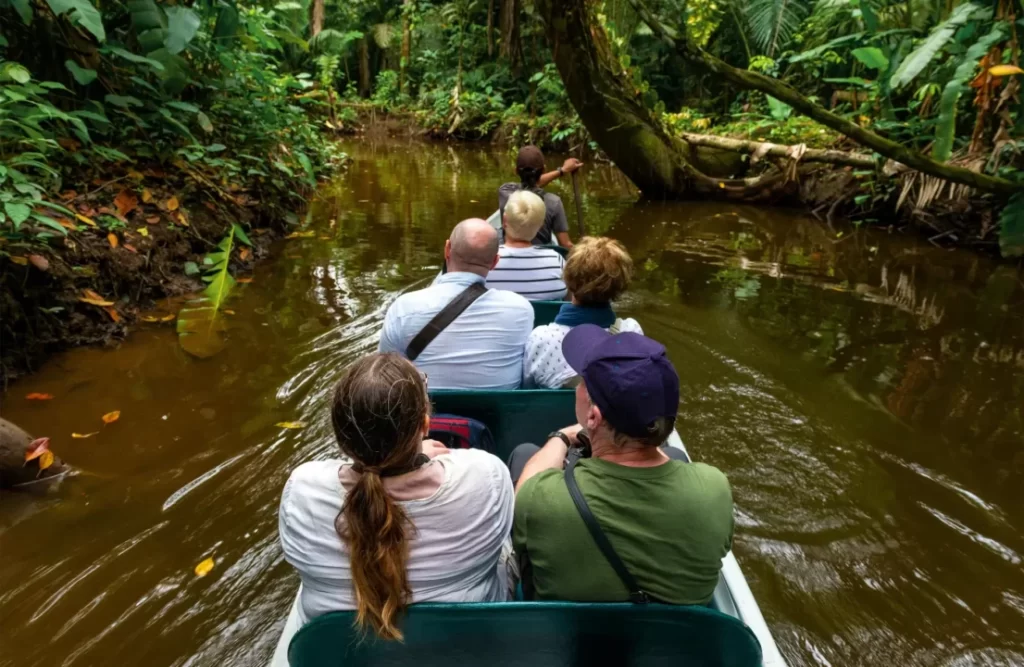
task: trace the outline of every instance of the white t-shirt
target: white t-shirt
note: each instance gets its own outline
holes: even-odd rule
[[[504,564],[498,562],[505,544],[510,539],[514,494],[508,469],[499,458],[481,450],[454,450],[433,459],[430,465],[444,466],[442,485],[428,499],[399,501],[415,530],[409,530],[410,550],[407,566],[408,580],[412,593],[411,603],[433,601],[456,602],[503,601],[507,599],[507,579]],[[356,609],[347,549],[335,530],[335,520],[342,508],[346,492],[339,479],[341,459],[303,463],[292,473],[283,492],[279,514],[279,535],[286,560],[298,570],[302,581],[299,608],[302,623],[331,611]]]
[[[553,323],[537,327],[531,332],[526,345],[523,368],[524,372],[523,388],[546,388],[553,389],[560,388],[578,374],[566,362],[562,353],[562,342],[571,327]],[[631,332],[641,334],[644,333],[637,321],[631,318],[624,318],[616,321],[618,333]]]
[[[566,287],[562,277],[565,261],[559,252],[551,248],[537,247],[521,248],[502,245],[499,249],[499,259],[497,264],[487,275],[486,284],[488,288],[515,292],[532,301],[541,300],[562,300],[566,295]]]

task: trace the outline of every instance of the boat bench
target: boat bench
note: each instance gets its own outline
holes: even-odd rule
[[[421,604],[410,607],[401,622],[404,642],[376,640],[371,630],[365,637],[354,625],[355,612],[335,612],[313,619],[294,636],[287,653],[291,667],[502,667],[515,665],[525,667],[618,667],[755,667],[762,664],[762,650],[752,631],[736,619],[706,607],[672,606],[660,604],[529,602],[459,604]]]

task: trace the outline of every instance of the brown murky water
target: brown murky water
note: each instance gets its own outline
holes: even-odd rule
[[[1023,286],[1015,268],[883,233],[856,233],[842,237],[799,213],[713,204],[635,204],[627,183],[611,168],[588,168],[584,185],[587,223],[625,242],[641,268],[635,288],[622,308],[667,345],[684,381],[679,431],[694,455],[726,470],[734,487],[738,519],[736,552],[784,653],[793,665],[990,665],[1024,663],[1024,453],[1021,412],[1024,383]],[[79,349],[55,358],[35,376],[15,384],[4,399],[4,415],[37,435],[49,435],[57,452],[82,472],[49,497],[0,497],[0,666],[261,665],[269,658],[298,582],[277,548],[276,509],[287,473],[302,461],[333,453],[325,394],[350,359],[374,349],[382,315],[394,296],[434,275],[442,242],[454,221],[493,210],[496,186],[508,177],[508,155],[482,149],[388,142],[351,144],[352,170],[323,192],[311,220],[318,237],[288,241],[233,298],[230,347],[212,360],[193,360],[178,347],[172,325],[142,326],[117,350]],[[192,568],[209,555],[217,562],[212,574],[199,579]],[[51,392],[57,398],[44,403],[23,400],[27,392]],[[100,415],[121,409],[121,421],[101,429]],[[276,422],[306,420],[305,430],[285,430]],[[71,439],[70,433],[98,431],[91,439]]]

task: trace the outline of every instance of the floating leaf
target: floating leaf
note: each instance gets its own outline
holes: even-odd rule
[[[212,571],[215,565],[215,560],[211,557],[202,561],[195,566],[194,571],[197,577],[204,577]]]
[[[138,207],[138,200],[136,196],[127,189],[122,189],[115,198],[114,204],[117,209],[119,214],[123,217]]]
[[[34,392],[26,395],[26,400],[51,400],[55,397],[51,394]]]
[[[150,203],[153,198],[152,192],[148,188],[144,188],[142,192],[141,198],[144,203]]]
[[[47,437],[42,437],[34,440],[29,444],[24,455],[24,461],[27,463],[42,456],[45,452],[49,450],[49,445],[50,439]]]
[[[102,416],[103,423],[108,425],[119,420],[121,412],[117,410],[108,413]]]
[[[176,211],[179,207],[179,203],[177,197],[172,197],[165,201],[165,208],[169,211]]]
[[[234,245],[237,225],[232,225],[227,234],[218,245],[216,252],[210,253],[204,258],[204,264],[209,267],[208,272],[203,278],[208,284],[201,297],[191,302],[178,313],[177,331],[179,335],[179,343],[185,351],[199,358],[208,358],[220,352],[226,345],[227,324],[219,312],[236,283],[229,271],[229,264]]]
[[[286,421],[282,422],[278,422],[276,426],[287,429],[300,429],[305,427],[307,423],[300,421]]]
[[[1024,74],[1024,70],[1015,65],[1004,64],[994,66],[988,69],[989,74],[994,77],[999,77],[1020,74]]]
[[[54,462],[54,454],[49,450],[43,452],[39,458],[39,463],[38,463],[40,471],[44,470],[52,466]]]
[[[29,262],[28,258],[21,256],[10,256],[9,259],[15,264],[23,266],[27,266]]]
[[[95,432],[85,433],[85,434],[73,432],[71,435],[72,438],[77,439],[82,439],[89,438],[98,434],[100,432]]]
[[[119,240],[115,233],[111,232],[107,234],[107,239],[111,248],[117,248],[119,244]]]
[[[285,239],[310,238],[315,235],[315,231],[306,231],[304,232],[294,232],[285,236]]]
[[[40,255],[36,254],[32,254],[28,256],[28,260],[38,269],[42,271],[47,271],[49,267],[49,261],[44,257]]]

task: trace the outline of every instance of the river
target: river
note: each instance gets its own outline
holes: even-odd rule
[[[683,382],[678,430],[694,456],[724,469],[733,485],[737,521],[735,551],[785,656],[794,665],[995,665],[1024,663],[1024,452],[1021,415],[1024,390],[1024,289],[1016,269],[967,252],[947,251],[894,232],[830,228],[800,212],[712,203],[635,203],[635,192],[614,167],[587,165],[582,185],[587,226],[624,241],[639,267],[633,289],[620,307],[667,347]],[[230,302],[230,346],[216,357],[198,361],[180,350],[172,324],[140,325],[118,349],[71,349],[9,388],[3,414],[37,436],[51,436],[53,449],[81,472],[48,497],[0,495],[0,666],[30,667],[124,665],[262,665],[272,651],[298,583],[277,544],[277,504],[289,471],[304,461],[334,453],[326,394],[350,360],[373,349],[386,306],[402,291],[424,283],[436,272],[443,242],[455,221],[492,212],[497,184],[511,179],[510,155],[496,149],[369,139],[345,145],[353,158],[349,171],[321,191],[306,222],[316,236],[283,241]],[[551,188],[563,197],[573,225],[572,190],[567,181]],[[199,579],[192,569],[209,556],[216,560],[212,573]],[[31,391],[54,394],[50,402],[24,400]],[[120,409],[120,421],[103,427],[101,415]],[[303,420],[304,430],[275,427],[275,423]]]

